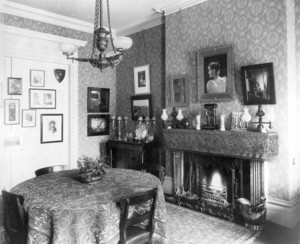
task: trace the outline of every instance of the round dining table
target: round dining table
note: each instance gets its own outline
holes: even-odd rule
[[[140,171],[125,169],[109,168],[102,179],[91,184],[81,182],[78,174],[80,170],[68,170],[47,174],[27,180],[19,184],[12,188],[11,192],[25,197],[24,205],[28,215],[28,236],[27,243],[81,244],[100,243],[111,244],[118,243],[119,236],[120,209],[117,205],[117,201],[122,197],[130,196],[135,193],[139,193],[158,187],[158,193],[155,214],[155,229],[153,237],[159,243],[167,243],[166,232],[166,208],[162,186],[158,178],[148,173]],[[141,205],[131,211],[142,211],[145,206]]]

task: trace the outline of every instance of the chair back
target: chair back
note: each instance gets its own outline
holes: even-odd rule
[[[51,166],[42,168],[35,171],[35,175],[38,176],[40,176],[46,174],[60,171],[65,170],[67,169],[67,165],[54,165],[56,166]]]
[[[28,222],[27,215],[24,208],[23,203],[24,205],[24,197],[22,196],[11,193],[4,190],[2,190],[2,194],[4,209],[4,227],[9,237],[12,244],[20,244],[27,243],[27,236]]]
[[[145,164],[143,165],[143,169],[147,172],[152,174],[159,178],[161,182],[161,184],[163,184],[165,175],[166,175],[166,171],[165,167],[164,167],[161,165],[153,163],[149,163],[151,164]]]
[[[121,208],[120,231],[120,239],[119,244],[126,244],[130,235],[130,239],[138,238],[138,236],[132,236],[132,232],[135,235],[142,235],[146,234],[147,240],[150,244],[152,242],[152,238],[154,231],[154,216],[156,204],[157,194],[157,188],[154,189],[125,198],[121,198],[118,202]],[[139,205],[143,203],[147,203],[147,201],[150,201],[150,206],[144,214],[140,215],[134,212],[130,218],[129,215],[129,207],[132,206]],[[145,229],[141,229],[142,232],[137,231],[136,225],[145,221],[148,220],[147,225]],[[132,230],[130,234],[130,228],[136,228]],[[134,241],[129,243],[135,243]]]

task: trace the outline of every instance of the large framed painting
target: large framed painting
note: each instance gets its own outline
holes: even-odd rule
[[[198,94],[199,101],[213,101],[213,102],[233,100],[234,79],[233,72],[233,45],[229,45],[225,46],[211,48],[197,51],[197,81],[199,96]]]
[[[151,118],[152,118],[152,102],[151,95],[137,95],[131,97],[132,116],[132,120],[136,121],[140,117],[142,117],[144,120],[146,117]]]
[[[51,143],[62,142],[63,140],[63,114],[41,114],[41,143]]]
[[[135,67],[134,68],[134,90],[135,94],[149,94],[150,92],[150,79],[149,68],[149,64],[141,66]]]
[[[87,112],[90,113],[108,113],[109,111],[110,91],[110,89],[106,88],[88,87],[87,94]]]
[[[171,76],[170,80],[171,100],[171,106],[174,107],[188,107],[189,105],[189,85],[188,76],[184,74],[183,75],[179,75]]]
[[[32,109],[55,109],[56,107],[56,90],[50,89],[29,89],[29,107]]]
[[[18,99],[5,99],[4,102],[4,124],[7,125],[12,125],[19,124],[20,122],[20,100]]]
[[[109,129],[110,115],[108,114],[104,114],[106,115],[88,115],[87,125],[87,135],[89,136],[108,135],[109,133]]]
[[[264,63],[260,64],[245,66],[241,67],[241,75],[243,88],[243,92],[244,104],[247,105],[271,104],[276,104],[275,93],[275,89],[273,69],[273,63]]]

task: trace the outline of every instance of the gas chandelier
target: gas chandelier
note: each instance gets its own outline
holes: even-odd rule
[[[77,48],[67,44],[62,44],[60,47],[67,59],[75,60],[81,62],[90,62],[91,66],[99,68],[102,72],[107,66],[112,68],[119,64],[122,59],[123,54],[125,50],[129,49],[132,45],[132,40],[128,37],[114,37],[111,30],[110,17],[109,4],[109,0],[107,0],[107,9],[108,25],[108,30],[103,27],[103,7],[102,0],[96,0],[95,9],[94,33],[93,40],[93,46],[92,51],[91,58],[79,58],[71,57]],[[112,51],[105,53],[108,46],[109,40],[111,41]]]

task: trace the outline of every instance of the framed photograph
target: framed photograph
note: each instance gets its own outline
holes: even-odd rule
[[[134,68],[134,90],[135,94],[149,94],[150,92],[150,79],[149,68],[149,64],[141,66],[135,67]]]
[[[30,86],[35,87],[44,87],[45,85],[45,71],[41,70],[30,70]]]
[[[104,115],[88,115],[87,128],[87,135],[89,136],[108,135],[109,133],[109,131],[110,115],[108,114]]]
[[[22,78],[8,77],[8,85],[7,89],[8,95],[22,95]]]
[[[87,93],[87,112],[92,113],[97,113],[102,112],[106,113],[109,112],[110,91],[110,89],[106,88],[100,88],[92,87],[88,87]]]
[[[63,114],[41,114],[41,143],[51,143],[62,142],[63,140]]]
[[[20,122],[20,100],[16,99],[5,99],[4,102],[4,124],[9,125],[19,124]]]
[[[56,90],[46,89],[29,89],[29,107],[32,109],[55,109],[56,107]]]
[[[226,101],[233,100],[234,79],[233,72],[233,45],[228,46],[216,47],[208,49],[202,50],[197,51],[197,74],[199,97],[199,101]]]
[[[275,93],[275,89],[273,69],[273,63],[263,63],[265,64],[260,64],[240,67],[242,72],[241,76],[243,85],[243,94],[244,104],[247,105],[271,104],[276,104]]]
[[[189,87],[188,76],[186,75],[178,75],[174,76],[171,76],[170,80],[171,98],[171,106],[174,107],[174,106],[187,107],[189,106]]]
[[[139,117],[143,117],[144,120],[146,116],[147,117],[152,118],[152,104],[151,95],[139,95],[135,96],[132,96],[131,98],[132,116],[132,120],[136,121]]]
[[[36,125],[36,110],[30,109],[23,109],[22,112],[22,127],[35,127]]]

